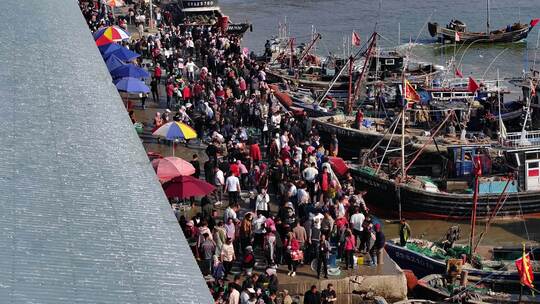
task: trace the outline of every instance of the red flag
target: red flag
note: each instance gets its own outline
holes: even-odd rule
[[[536,85],[532,82],[534,81],[530,80],[530,84],[531,96],[536,96]]]
[[[414,88],[409,82],[408,80],[405,80],[405,92],[404,96],[407,103],[407,108],[409,108],[413,105],[408,103],[411,103],[420,102],[420,96]]]
[[[523,250],[523,254],[521,258],[517,259],[515,262],[516,267],[517,267],[520,278],[521,285],[522,284],[530,288],[534,288],[533,282],[534,280],[534,276],[529,255],[529,253],[525,254],[525,250]]]
[[[360,46],[361,44],[361,40],[359,34],[354,31],[352,33],[352,37],[351,41],[353,46]]]
[[[468,87],[468,91],[473,93],[477,91],[479,87],[479,86],[475,80],[471,77],[469,77]]]
[[[453,38],[455,38],[455,42],[457,42],[461,41],[459,32],[456,31],[455,33],[455,37]]]
[[[455,75],[460,78],[463,78],[463,75],[461,71],[456,67],[455,68]]]
[[[540,19],[534,19],[530,21],[530,26],[533,27],[537,25],[540,21]]]

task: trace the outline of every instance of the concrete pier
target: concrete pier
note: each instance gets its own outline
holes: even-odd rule
[[[279,267],[278,272],[279,283],[281,289],[288,289],[290,296],[297,296],[301,298],[306,291],[313,285],[317,286],[319,291],[324,290],[330,282],[333,284],[338,295],[338,299],[337,303],[349,304],[362,303],[363,299],[362,295],[367,294],[384,297],[389,303],[406,299],[407,293],[406,279],[405,275],[399,266],[392,261],[385,252],[384,264],[371,267],[366,265],[362,265],[353,270],[343,271],[340,276],[329,276],[329,279],[322,279],[318,280],[315,273],[307,265],[298,268],[296,277],[287,276],[287,271],[286,267]]]

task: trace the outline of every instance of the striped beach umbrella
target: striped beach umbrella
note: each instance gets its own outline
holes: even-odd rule
[[[98,30],[94,34],[94,38],[96,42],[97,46],[102,46],[113,42],[125,40],[130,38],[130,34],[123,29],[118,26],[111,26],[107,27],[104,27]]]
[[[169,140],[182,139],[192,139],[197,138],[197,134],[195,130],[188,125],[184,123],[174,121],[165,124],[156,130],[153,134],[155,136]]]

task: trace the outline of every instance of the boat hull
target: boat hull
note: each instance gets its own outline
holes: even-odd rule
[[[387,242],[385,248],[386,251],[392,260],[396,263],[403,269],[410,269],[418,277],[424,277],[433,274],[442,274],[446,273],[446,265],[444,261],[434,259],[422,254],[398,245],[392,242]],[[519,290],[519,282],[520,278],[518,273],[514,271],[505,271],[483,270],[470,268],[465,270],[467,270],[470,276],[482,278],[482,281],[488,286],[492,287],[497,290],[503,288],[508,291]],[[539,283],[538,275],[535,272],[535,285]]]
[[[462,32],[457,32],[459,35],[459,41],[455,41],[456,31],[448,28],[442,27],[436,23],[428,23],[428,29],[432,37],[437,37],[440,42],[447,43],[447,42],[454,43],[471,43],[475,42],[482,43],[502,43],[515,42],[526,39],[532,27],[525,27],[509,32],[505,32],[501,31],[488,33]]]
[[[473,203],[472,194],[460,194],[441,192],[432,192],[406,185],[398,185],[393,181],[379,177],[359,168],[354,167],[349,169],[358,188],[367,190],[366,200],[368,204],[376,214],[398,218],[401,210],[401,216],[412,219],[450,219],[461,220],[470,219]],[[540,218],[540,191],[527,191],[523,192],[509,193],[505,202],[497,214],[500,217],[513,218],[522,216]],[[480,194],[478,198],[477,215],[480,219],[489,217],[497,203],[500,194]]]

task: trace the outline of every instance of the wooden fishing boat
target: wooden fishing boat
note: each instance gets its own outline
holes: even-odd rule
[[[492,31],[488,33],[484,32],[471,32],[465,31],[466,25],[462,22],[458,20],[455,20],[445,27],[440,26],[438,23],[428,23],[428,28],[429,32],[432,37],[437,37],[440,42],[449,43],[474,43],[472,42],[487,43],[516,42],[525,39],[533,27],[528,24],[516,23],[505,28]]]
[[[365,117],[362,127],[355,127],[355,117],[339,114],[332,116],[313,117],[310,119],[311,123],[319,132],[323,139],[329,139],[332,134],[336,134],[340,144],[340,150],[343,156],[354,157],[358,157],[360,150],[373,147],[378,142],[382,140],[383,145],[391,141],[392,148],[401,143],[401,137],[397,135],[393,136],[389,129],[392,124],[388,121],[393,121],[397,114],[394,110],[390,109],[385,112],[376,112],[364,111]],[[435,142],[430,142],[424,148],[424,144],[430,140],[431,134],[423,128],[417,127],[408,123],[404,136],[405,147],[409,151],[413,151],[423,147],[425,154],[447,154],[447,148],[459,145],[489,145],[495,142],[479,133],[470,132],[466,138],[462,139],[458,136],[437,136]],[[415,113],[408,113],[410,118],[409,121],[414,121]]]
[[[461,303],[539,303],[540,297],[529,295],[522,295],[520,300],[520,294],[503,292],[494,292],[483,283],[477,284],[474,282],[462,284],[461,278],[457,278],[456,282],[453,284],[448,281],[448,276],[441,274],[430,274],[418,280],[417,285],[414,290],[414,295],[419,298],[438,301],[454,302],[459,299]]]
[[[467,219],[471,217],[473,207],[472,174],[474,157],[482,158],[485,175],[479,179],[479,186],[477,214],[478,218],[486,218],[495,212],[502,217],[540,217],[540,211],[540,154],[540,132],[528,133],[525,141],[521,139],[521,133],[508,133],[507,140],[500,146],[464,146],[446,147],[449,153],[445,169],[433,163],[431,168],[437,170],[440,178],[426,176],[437,176],[436,172],[428,172],[423,176],[409,176],[404,179],[391,173],[400,170],[389,168],[390,174],[372,167],[356,165],[351,165],[349,169],[359,188],[368,189],[367,200],[373,204],[372,208],[378,212],[397,217],[432,219]],[[505,195],[504,204],[499,205],[501,193]],[[504,157],[494,158],[494,156],[501,153]],[[509,179],[508,174],[514,176]]]
[[[279,85],[275,84],[270,84],[269,86],[277,99],[284,107],[296,114],[305,114],[310,117],[314,117],[331,116],[336,114],[336,111],[325,107],[319,104],[312,98],[306,93],[300,92],[293,92],[281,89]]]
[[[395,263],[396,262],[401,268],[412,270],[415,275],[423,278],[418,280],[419,292],[423,297],[432,300],[442,300],[451,296],[451,292],[444,290],[445,284],[439,280],[441,274],[446,274],[448,270],[447,259],[452,258],[457,258],[448,253],[451,250],[445,250],[437,244],[426,240],[414,239],[408,241],[407,245],[403,247],[398,244],[400,240],[391,240],[386,242],[385,250]],[[484,286],[497,291],[502,290],[513,292],[519,291],[520,282],[520,278],[515,265],[514,260],[504,261],[494,261],[486,260],[482,262],[482,269],[475,267],[467,263],[462,266],[462,270],[467,271],[472,280],[481,280]],[[535,284],[540,283],[538,263],[534,262],[532,263],[535,279]],[[467,252],[469,248],[462,246],[455,246],[452,252]],[[499,295],[506,298],[508,302],[512,302],[511,299],[518,300],[514,296],[499,294]]]
[[[486,32],[471,32],[467,31],[467,25],[463,22],[459,20],[453,20],[447,25],[445,27],[441,26],[437,23],[428,23],[428,31],[432,37],[437,37],[438,40],[443,43],[474,43],[472,42],[485,43],[516,42],[527,38],[529,33],[538,22],[538,20],[533,20],[528,24],[524,24],[519,22],[509,25],[503,28],[492,31],[490,29],[490,1],[487,0],[487,23],[486,21],[487,28]]]

